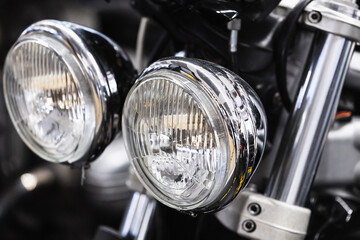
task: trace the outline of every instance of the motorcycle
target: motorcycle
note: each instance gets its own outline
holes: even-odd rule
[[[14,176],[12,185],[3,184],[0,200],[0,236],[6,239],[26,237],[15,230],[24,228],[38,238],[57,239],[225,239],[359,239],[360,206],[359,115],[360,40],[360,19],[359,0],[315,0],[311,1],[271,0],[133,0],[129,3],[141,16],[137,37],[134,60],[112,39],[96,30],[69,21],[49,20],[37,21],[25,29],[7,53],[3,70],[3,88],[6,107],[17,133],[25,144],[37,156],[29,155],[36,161],[29,161],[28,170]],[[38,158],[46,160],[52,164],[38,164]]]

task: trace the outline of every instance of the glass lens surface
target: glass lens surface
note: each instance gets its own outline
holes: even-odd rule
[[[27,144],[37,153],[42,157],[49,160],[61,162],[69,159],[79,148],[85,131],[86,111],[85,103],[83,93],[80,89],[78,81],[69,69],[67,65],[57,52],[35,41],[28,40],[21,42],[14,47],[12,51],[8,56],[4,72],[4,87],[6,99],[9,111],[13,121],[18,131]]]
[[[216,177],[227,170],[221,160],[221,154],[227,154],[222,152],[220,147],[218,133],[210,120],[217,116],[211,116],[205,110],[199,100],[193,97],[193,93],[179,84],[166,78],[157,77],[141,83],[128,95],[128,99],[125,105],[123,116],[126,127],[125,133],[131,154],[131,160],[135,168],[140,168],[140,174],[144,174],[143,178],[147,179],[156,190],[160,192],[163,198],[179,205],[189,205],[198,203],[209,197],[215,186]]]

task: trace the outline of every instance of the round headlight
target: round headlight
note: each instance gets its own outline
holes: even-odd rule
[[[49,161],[75,163],[83,162],[96,157],[110,141],[119,128],[119,121],[125,94],[122,90],[130,87],[130,83],[134,78],[135,72],[128,58],[121,48],[101,34],[85,27],[70,23],[51,20],[46,20],[34,24],[25,30],[9,52],[5,62],[3,79],[5,100],[11,118],[20,136],[28,146],[41,157]]]
[[[248,182],[256,167],[262,155],[266,136],[266,119],[261,103],[252,89],[239,77],[223,67],[201,60],[178,58],[171,58],[157,61],[144,71],[128,94],[123,111],[123,131],[130,160],[140,180],[151,193],[161,202],[173,208],[184,211],[197,212],[206,212],[216,210],[228,204]]]

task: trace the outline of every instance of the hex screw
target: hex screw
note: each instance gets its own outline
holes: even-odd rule
[[[247,220],[245,220],[242,225],[242,227],[244,231],[249,233],[255,231],[256,227],[256,225],[254,221],[249,219]]]
[[[308,16],[308,20],[312,23],[319,23],[321,21],[322,17],[321,13],[317,11],[313,11],[309,13]]]
[[[257,203],[250,203],[248,206],[248,210],[251,215],[256,216],[260,214],[261,212],[261,206]]]

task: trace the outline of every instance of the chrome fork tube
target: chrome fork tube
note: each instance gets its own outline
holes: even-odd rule
[[[304,206],[318,167],[325,140],[326,140],[329,128],[333,121],[345,77],[354,49],[354,43],[342,37],[328,33],[319,32],[315,40],[308,63],[292,114],[290,115],[280,147],[278,151],[277,157],[266,193],[270,197],[292,205]]]
[[[156,206],[156,201],[144,194],[138,193],[140,192],[135,192],[131,200],[127,210],[124,216],[124,218],[119,231],[121,237],[125,239],[142,240],[146,240],[146,234],[151,223],[154,213]]]

